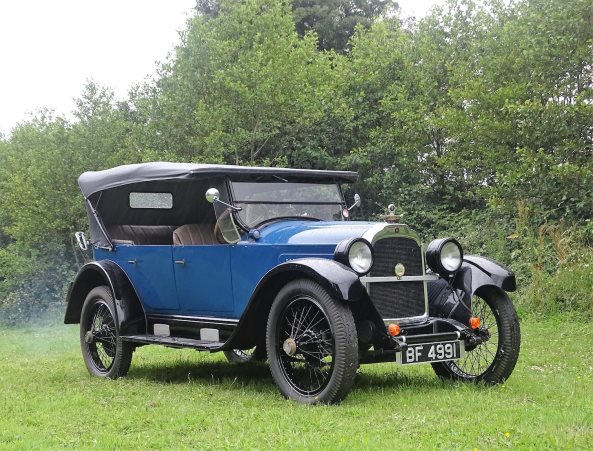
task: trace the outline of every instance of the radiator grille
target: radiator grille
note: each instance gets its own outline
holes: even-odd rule
[[[383,318],[403,318],[424,315],[425,309],[424,282],[401,282],[373,282],[369,284],[369,297]],[[374,265],[370,277],[387,277],[395,275],[394,268],[397,263],[401,263],[406,267],[405,276],[419,276],[423,275],[421,248],[413,239],[401,237],[389,237],[377,241],[374,246]]]

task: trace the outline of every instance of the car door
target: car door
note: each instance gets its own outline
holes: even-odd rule
[[[183,314],[190,316],[217,316],[230,317],[233,311],[233,304],[230,244],[209,244],[207,245],[179,245],[173,246],[173,256],[174,270],[178,300]]]
[[[180,309],[176,292],[172,258],[172,246],[168,245],[117,245],[113,252],[109,253],[108,257],[118,263],[128,276],[142,303],[147,313],[165,313],[178,314]]]

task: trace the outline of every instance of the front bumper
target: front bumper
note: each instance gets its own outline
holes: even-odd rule
[[[428,317],[424,322],[404,325],[399,335],[394,337],[385,334],[382,338],[381,343],[373,347],[374,349],[361,353],[359,360],[361,364],[385,362],[402,362],[402,353],[412,346],[418,345],[460,342],[462,353],[457,358],[462,357],[465,351],[470,351],[483,342],[489,339],[488,330],[474,330],[455,320],[446,318]],[[417,363],[431,363],[427,361]]]

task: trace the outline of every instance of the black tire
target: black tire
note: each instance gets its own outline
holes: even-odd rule
[[[358,347],[356,327],[351,311],[345,303],[334,299],[318,284],[310,280],[300,279],[291,282],[284,286],[277,295],[270,310],[267,327],[267,352],[272,376],[281,393],[286,397],[307,404],[323,403],[327,404],[341,401],[346,397],[354,381],[358,365]]]
[[[266,354],[265,345],[259,345],[253,348],[245,350],[235,349],[227,351],[223,351],[224,355],[230,363],[237,364],[251,362],[262,362],[266,360]]]
[[[125,376],[129,370],[134,349],[133,343],[121,341],[116,316],[116,311],[114,299],[110,289],[106,286],[99,286],[89,292],[84,302],[81,314],[80,329],[80,339],[82,352],[85,364],[90,374],[95,376],[114,379]]]
[[[457,361],[437,363],[432,364],[434,370],[440,378],[472,382],[483,382],[487,384],[496,384],[504,382],[512,373],[519,355],[521,338],[518,318],[512,302],[505,292],[493,287],[487,287],[472,298],[472,315],[481,319],[481,327],[488,331],[490,335],[489,340],[478,345],[474,349],[467,351],[465,356]]]

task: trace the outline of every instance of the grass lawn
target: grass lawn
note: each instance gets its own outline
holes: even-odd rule
[[[517,368],[507,383],[496,388],[440,382],[428,366],[401,369],[394,364],[369,365],[361,367],[352,392],[339,406],[303,406],[283,399],[275,388],[266,364],[241,366],[227,364],[222,355],[150,346],[137,349],[128,378],[113,381],[90,378],[80,355],[77,326],[0,330],[0,447],[23,448],[73,447],[78,448],[316,448],[399,448],[496,449],[510,447],[540,449],[545,448],[593,448],[593,328],[588,324],[564,318],[542,321],[531,320],[522,322],[523,346]]]

